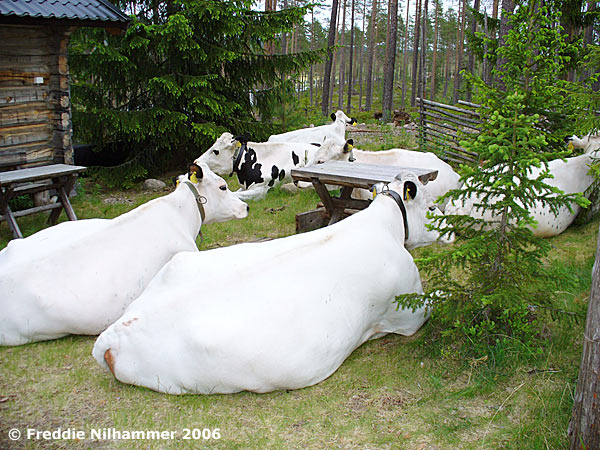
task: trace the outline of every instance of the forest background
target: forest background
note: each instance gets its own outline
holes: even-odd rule
[[[70,47],[75,142],[116,149],[126,155],[126,164],[111,172],[114,179],[126,183],[151,173],[168,170],[198,156],[224,131],[240,134],[248,132],[255,141],[265,140],[270,134],[311,124],[327,123],[330,112],[340,108],[364,121],[372,120],[377,111],[387,123],[395,109],[416,115],[415,99],[419,96],[448,104],[472,100],[472,86],[463,79],[462,71],[476,74],[489,83],[500,60],[482,57],[486,52],[492,56],[508,26],[502,11],[514,11],[514,1],[459,0],[453,3],[425,0],[332,0],[331,8],[301,0],[248,1],[132,0],[114,2],[133,17],[125,35],[110,35],[103,29],[77,31]],[[563,13],[558,24],[567,42],[575,44],[576,52],[570,56],[569,70],[563,75],[569,80],[586,80],[598,70],[599,2],[562,0],[554,5]],[[595,65],[582,65],[596,57]],[[590,124],[578,124],[581,131]]]

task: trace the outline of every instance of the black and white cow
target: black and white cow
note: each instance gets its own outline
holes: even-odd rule
[[[282,183],[291,181],[291,169],[298,167],[303,167],[313,161],[315,152],[323,147],[333,146],[339,148],[338,152],[349,151],[352,147],[352,139],[347,142],[327,139],[320,144],[281,142],[268,142],[262,143],[248,142],[248,137],[235,137],[230,133],[223,133],[216,141],[203,155],[196,159],[196,163],[205,163],[216,173],[222,175],[231,175],[236,173],[241,189],[233,193],[239,198],[245,200],[263,198],[270,188]]]

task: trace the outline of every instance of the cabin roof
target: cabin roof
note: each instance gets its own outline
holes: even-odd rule
[[[126,28],[130,20],[127,16],[111,3],[105,0],[1,0],[0,5],[0,23],[43,23],[48,20],[54,23],[60,21],[67,25],[71,24],[82,26],[108,26],[122,28]]]

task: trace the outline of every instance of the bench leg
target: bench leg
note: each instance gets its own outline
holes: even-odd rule
[[[69,200],[67,191],[66,191],[64,186],[59,189],[59,195],[67,216],[71,221],[75,221],[78,219],[77,218]]]
[[[73,176],[68,179],[63,182],[59,179],[53,179],[53,182],[58,183],[62,183],[62,186],[58,189],[59,199],[64,208],[60,208],[53,210],[48,219],[48,222],[53,225],[55,225],[60,215],[62,209],[64,209],[67,216],[69,220],[74,221],[78,220],[69,200],[68,194],[72,189],[75,182],[75,177]]]
[[[47,219],[47,223],[52,224],[50,225],[55,225],[58,219],[63,208],[58,208],[53,210],[52,211]]]
[[[10,208],[9,203],[10,198],[13,196],[14,193],[12,185],[10,187],[0,190],[0,212],[3,216],[3,218],[7,223],[12,233],[15,238],[23,238],[22,233]]]
[[[342,208],[334,208],[330,218],[329,225],[330,225],[339,221],[344,217],[345,208],[341,207]],[[353,189],[352,187],[344,186],[342,189],[340,196],[340,199],[349,199]]]
[[[3,214],[12,233],[15,238],[23,238],[22,232],[21,231],[11,210],[10,207],[6,207],[6,208],[3,213]]]

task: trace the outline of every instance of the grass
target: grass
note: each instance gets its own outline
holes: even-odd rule
[[[438,340],[430,323],[411,338],[392,335],[368,342],[356,350],[332,376],[320,384],[300,390],[257,394],[169,396],[118,382],[96,364],[91,355],[94,337],[77,336],[16,347],[0,347],[0,449],[189,449],[400,449],[404,450],[499,449],[567,449],[566,435],[581,352],[583,327],[599,221],[571,229],[550,241],[554,248],[547,264],[556,276],[565,280],[556,294],[556,307],[576,313],[575,318],[559,313],[548,315],[542,354],[528,354],[508,345],[488,360],[461,360],[451,347]],[[251,212],[248,219],[204,226],[202,249],[293,234],[295,213],[313,209],[318,199],[312,190],[293,195],[276,188],[265,200],[250,202]],[[72,428],[85,431],[88,438],[92,430],[113,427],[119,431],[143,430],[176,431],[175,440],[29,440],[9,441],[6,434],[11,428],[49,430]],[[88,181],[72,203],[79,217],[113,217],[160,194],[148,194],[135,189],[126,192],[106,191]],[[183,440],[183,429],[220,429],[220,440]],[[45,226],[42,214],[18,219],[26,236]],[[10,239],[7,225],[0,223],[0,248]]]

